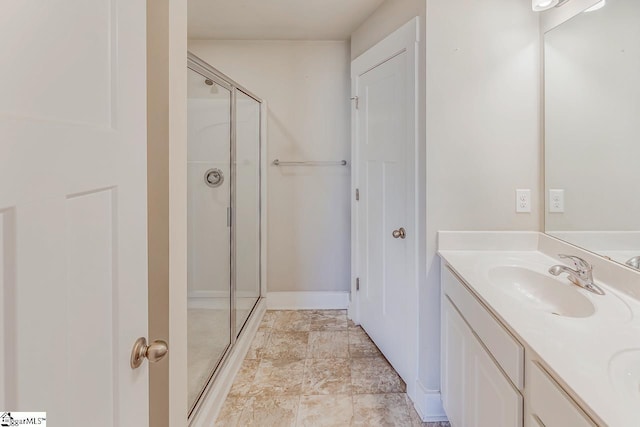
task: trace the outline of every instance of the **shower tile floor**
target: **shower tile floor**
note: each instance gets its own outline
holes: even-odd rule
[[[405,391],[406,386],[362,328],[348,321],[345,310],[301,310],[297,311],[267,311],[217,420],[215,425],[220,427],[253,426],[283,427],[294,426],[349,426],[448,427],[449,423],[422,423]]]
[[[209,379],[213,370],[222,356],[230,341],[229,318],[231,310],[219,308],[225,305],[229,305],[229,299],[218,298],[217,302],[200,303],[195,306],[189,307],[187,312],[188,324],[187,334],[188,386],[188,405],[192,406]],[[238,300],[237,318],[238,323],[243,322],[248,316],[256,300],[255,298],[244,298]]]

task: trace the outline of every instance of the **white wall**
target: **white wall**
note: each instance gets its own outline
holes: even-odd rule
[[[380,5],[376,11],[367,18],[351,35],[351,58],[354,59],[360,55],[413,18],[417,16],[421,17],[421,35],[425,34],[426,0],[386,0]],[[421,41],[424,41],[424,37],[421,37]]]
[[[425,369],[421,369],[421,380],[430,388],[439,385],[439,373],[437,355],[429,349],[439,348],[439,316],[437,288],[440,280],[436,235],[438,230],[541,230],[542,212],[540,193],[542,188],[540,130],[540,45],[538,14],[532,11],[529,1],[497,0],[474,1],[466,0],[427,0],[427,140],[427,243],[428,285],[422,299],[424,317],[420,324],[433,325],[421,334],[421,347],[425,354]],[[515,191],[518,187],[532,189],[532,214],[515,214]]]
[[[325,167],[276,167],[269,164],[276,158],[283,160],[350,160],[349,88],[349,46],[347,42],[239,41],[219,41],[193,40],[188,44],[191,51],[265,100],[268,105],[268,194],[267,199],[268,221],[268,249],[267,279],[269,291],[347,291],[349,287],[350,249],[349,168],[337,166]]]
[[[426,148],[423,157],[426,188],[426,242],[424,282],[420,284],[420,357],[419,376],[420,386],[428,392],[439,390],[440,267],[437,255],[437,230],[541,230],[542,218],[541,197],[541,150],[539,124],[540,116],[540,43],[538,14],[531,11],[531,2],[507,0],[388,0],[352,36],[352,49],[355,55],[382,38],[380,31],[391,32],[408,15],[420,14],[424,32],[423,44],[426,66],[420,70],[421,105],[426,119],[421,130],[421,139]],[[531,188],[533,210],[531,214],[515,214],[515,192],[517,188]]]

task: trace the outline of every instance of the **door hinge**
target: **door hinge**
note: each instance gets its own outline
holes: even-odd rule
[[[231,227],[232,216],[231,211],[231,207],[227,207],[227,227]]]
[[[355,192],[355,200],[358,201],[360,200],[360,196],[359,189],[356,189]]]
[[[351,97],[350,99],[355,101],[355,108],[358,109],[359,107],[359,97],[357,96],[353,96],[355,97]]]
[[[360,288],[360,279],[358,278],[356,278],[356,290],[358,291]]]

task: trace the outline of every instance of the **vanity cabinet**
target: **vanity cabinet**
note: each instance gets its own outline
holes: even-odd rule
[[[469,320],[482,314],[464,294],[465,290],[447,269],[445,274],[451,275],[444,279],[444,289],[442,307],[442,375],[441,395],[444,407],[452,427],[514,426],[521,427],[523,420],[523,397],[498,364],[490,352],[480,340],[470,325],[476,325]],[[488,333],[491,341],[501,342],[500,335],[507,331],[501,330],[492,331],[489,323]],[[469,318],[464,319],[456,303],[469,309]],[[506,358],[511,358],[510,349],[507,344]],[[495,327],[503,328],[496,323]]]
[[[441,395],[444,408],[453,427],[592,427],[597,426],[563,389],[536,358],[535,354],[524,346],[488,309],[444,263],[442,274]]]

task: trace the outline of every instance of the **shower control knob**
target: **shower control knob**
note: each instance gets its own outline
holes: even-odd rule
[[[149,345],[147,345],[147,341],[145,337],[140,337],[135,342],[132,350],[130,362],[132,369],[138,368],[142,363],[145,358],[154,363],[163,359],[168,352],[168,344],[162,340],[155,340]]]
[[[212,168],[205,172],[205,184],[213,188],[219,187],[224,181],[224,174],[220,169],[216,168]]]
[[[399,238],[404,239],[406,238],[406,230],[402,227],[397,230],[394,230],[392,233],[393,237],[397,239]]]

